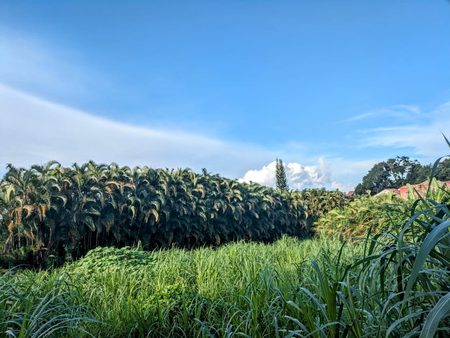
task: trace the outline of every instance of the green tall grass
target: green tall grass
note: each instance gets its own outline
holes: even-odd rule
[[[430,330],[425,336],[433,336],[432,331],[449,333],[448,322],[445,317],[448,301],[444,288],[448,286],[448,270],[432,268],[433,261],[425,263],[429,268],[416,270],[412,255],[406,251],[402,253],[393,247],[380,252],[375,242],[345,245],[336,239],[320,239],[300,241],[292,238],[285,238],[273,244],[235,243],[216,249],[206,248],[189,251],[178,249],[154,252],[146,252],[130,248],[115,249],[105,248],[93,250],[83,259],[59,269],[39,272],[19,271],[1,276],[1,331],[10,335],[28,337],[39,328],[40,336],[151,337],[242,337],[322,337],[405,336],[410,333],[419,335],[421,331]],[[407,276],[415,276],[419,283],[412,282],[409,292]],[[408,257],[408,264],[399,265],[400,257]],[[51,326],[53,335],[44,335]],[[402,292],[397,288],[403,284]],[[33,318],[32,326],[28,318]]]
[[[63,280],[61,294],[74,296],[66,302],[71,308],[84,313],[84,319],[77,322],[79,328],[96,336],[112,336],[116,337],[133,336],[219,336],[243,334],[255,337],[284,335],[296,326],[286,316],[296,314],[296,309],[289,306],[288,301],[307,301],[306,297],[298,290],[300,284],[311,288],[314,283],[313,270],[308,261],[311,256],[330,268],[334,263],[330,258],[340,247],[339,241],[326,239],[302,241],[290,238],[284,238],[271,245],[252,243],[236,243],[216,249],[207,248],[190,251],[175,249],[150,253],[133,249],[115,249],[109,248],[93,250],[82,260],[50,272],[20,272],[1,277],[5,285],[16,284],[15,291],[26,299],[30,289],[44,293],[59,280]],[[341,259],[348,264],[362,248],[348,247]],[[27,308],[24,302],[23,308],[5,309],[8,317]],[[3,333],[9,326],[2,324]]]

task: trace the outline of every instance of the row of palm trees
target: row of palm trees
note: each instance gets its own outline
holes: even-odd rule
[[[302,193],[283,192],[255,184],[244,184],[205,172],[198,174],[188,169],[167,170],[144,167],[128,168],[115,164],[105,165],[92,162],[65,168],[55,161],[42,166],[33,166],[29,169],[8,166],[8,172],[0,183],[0,239],[3,252],[17,257],[21,254],[39,264],[45,264],[52,256],[59,262],[78,257],[96,246],[120,246],[140,244],[147,249],[167,247],[174,245],[188,248],[204,245],[215,245],[236,240],[273,241],[283,234],[303,237],[310,233],[312,220],[310,206],[304,200]]]

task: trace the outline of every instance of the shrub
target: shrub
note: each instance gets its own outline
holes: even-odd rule
[[[300,200],[305,210],[306,215],[312,224],[325,215],[330,211],[336,208],[344,207],[354,199],[352,197],[338,190],[332,191],[325,190],[324,187],[320,189],[306,189],[302,191],[293,191],[292,193],[295,197],[293,198]]]
[[[408,217],[408,207],[413,203],[401,199],[391,194],[387,194],[379,196],[372,196],[366,195],[351,201],[348,205],[334,209],[330,211],[316,222],[315,230],[320,235],[328,236],[337,235],[347,239],[353,239],[366,236],[370,230],[373,234],[377,234],[388,231],[399,231],[402,225]]]
[[[170,170],[120,167],[116,164],[100,165],[90,162],[81,166],[64,167],[55,162],[51,162],[44,166],[33,166],[30,170],[11,167],[0,184],[0,236],[4,252],[18,262],[25,260],[42,265],[49,265],[53,262],[59,263],[79,257],[96,246],[114,246],[119,247],[141,243],[145,249],[150,249],[177,246],[190,248],[206,245],[215,245],[238,240],[273,241],[285,234],[302,238],[309,234],[311,221],[306,215],[303,204],[296,194],[292,194],[254,184],[244,184],[215,175],[197,174],[190,170]]]

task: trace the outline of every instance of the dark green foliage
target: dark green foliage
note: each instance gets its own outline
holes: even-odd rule
[[[352,197],[342,192],[337,190],[333,191],[328,191],[323,188],[319,189],[306,189],[302,191],[295,191],[291,193],[299,200],[303,201],[303,205],[307,216],[311,221],[314,224],[317,220],[325,215],[333,209],[343,207],[349,204],[353,199]]]
[[[429,173],[424,172],[422,165],[416,160],[412,160],[405,156],[394,159],[390,159],[386,162],[390,171],[390,179],[393,185],[397,187],[405,185],[408,183],[414,184],[415,183],[419,183],[425,180]]]
[[[133,245],[140,242],[145,249],[162,248],[174,245],[190,248],[205,245],[216,245],[230,241],[241,240],[273,241],[283,234],[302,237],[309,233],[310,227],[300,200],[296,196],[254,184],[246,184],[207,173],[197,174],[189,170],[170,170],[120,167],[116,164],[100,165],[90,162],[80,166],[76,164],[68,169],[52,161],[45,166],[34,166],[28,170],[8,166],[9,170],[0,184],[1,231],[3,252],[19,262],[33,262],[42,265],[74,259],[84,254],[89,250],[98,246],[120,246]]]
[[[289,189],[288,187],[286,175],[284,165],[281,159],[276,159],[276,188],[281,191],[288,191]]]
[[[254,243],[234,243],[217,249],[207,248],[188,250],[175,249],[150,252],[127,248],[98,248],[88,253],[83,259],[54,270],[34,273],[20,271],[0,276],[0,333],[12,328],[17,331],[20,326],[13,322],[23,323],[35,331],[59,323],[52,318],[70,320],[69,325],[55,332],[55,337],[88,337],[87,331],[96,337],[201,337],[206,336],[229,337],[235,336],[268,337],[402,337],[410,335],[424,337],[447,337],[450,333],[449,311],[448,307],[450,283],[449,256],[449,203],[427,198],[410,205],[409,216],[396,233],[387,233],[371,237],[363,241],[345,245],[335,238],[324,238],[302,241],[286,238],[269,245]],[[59,297],[50,303],[44,302],[50,295]],[[53,286],[57,280],[62,287],[55,290]],[[25,318],[32,318],[32,325],[28,322]],[[45,311],[35,311],[44,307]]]
[[[450,158],[449,158],[439,163],[435,176],[436,178],[437,179],[441,181],[446,181],[450,180]],[[429,174],[431,167],[431,165],[427,173]]]
[[[422,165],[417,160],[413,160],[406,156],[402,156],[375,164],[363,178],[362,182],[356,186],[355,193],[360,195],[364,194],[368,191],[372,194],[376,194],[387,188],[397,188],[409,184],[417,184],[426,180],[429,176],[431,172],[431,165]],[[434,177],[439,180],[443,181],[450,180],[450,158],[439,163]]]
[[[385,162],[375,164],[373,168],[369,170],[368,174],[363,177],[362,183],[358,184],[355,189],[355,193],[359,195],[365,194],[368,191],[373,194],[379,193],[381,191],[389,187],[391,187],[391,183],[389,179],[388,167]]]
[[[195,250],[176,249],[148,252],[130,248],[96,248],[79,261],[54,270],[36,272],[13,270],[0,276],[0,332],[8,336],[46,336],[38,333],[50,332],[53,337],[199,337],[207,336],[296,337],[447,337],[450,333],[450,251],[450,191],[438,190],[407,204],[407,217],[397,224],[398,228],[345,245],[334,237],[302,241],[285,237],[274,244],[236,243],[216,249],[206,248]],[[405,211],[392,199],[391,209],[385,209],[394,216]],[[380,200],[366,195],[374,203]]]

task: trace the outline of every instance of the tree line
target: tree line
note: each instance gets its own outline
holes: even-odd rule
[[[9,166],[6,174],[0,182],[0,250],[5,261],[7,256],[13,262],[34,263],[40,265],[50,264],[52,259],[58,264],[81,256],[96,246],[123,246],[139,244],[146,249],[162,248],[176,246],[189,248],[207,245],[215,245],[238,240],[273,241],[284,235],[303,237],[311,234],[313,224],[319,214],[345,202],[344,194],[337,192],[296,192],[270,188],[255,184],[245,184],[206,172],[196,173],[188,169],[167,170],[144,167],[122,167],[116,164],[105,165],[92,162],[65,167],[56,162],[51,162],[45,165],[36,165],[28,169]]]
[[[355,194],[360,195],[366,194],[368,192],[371,194],[376,194],[385,189],[392,188],[397,188],[409,184],[417,184],[427,180],[431,173],[432,169],[432,165],[430,164],[423,165],[417,160],[411,159],[406,156],[397,156],[399,157],[389,159],[375,164],[363,178],[361,183],[358,184],[355,188]],[[443,181],[450,180],[450,159],[446,159],[437,165],[434,177],[438,180]]]

